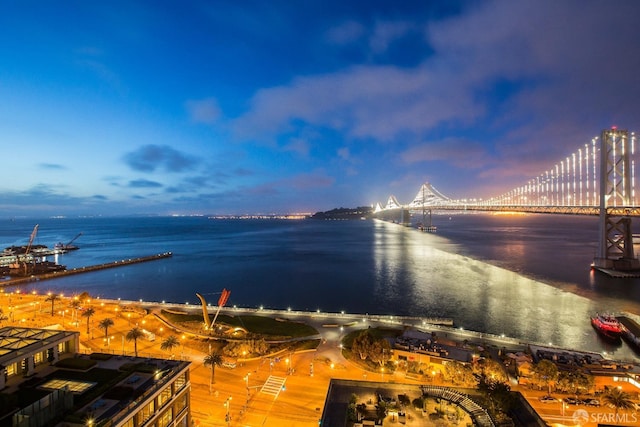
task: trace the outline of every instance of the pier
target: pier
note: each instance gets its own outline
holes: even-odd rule
[[[636,353],[640,353],[640,325],[630,318],[625,316],[620,316],[616,319],[624,326],[623,335],[622,336],[629,345]]]
[[[122,260],[90,266],[75,268],[67,270],[37,275],[32,275],[28,277],[16,277],[0,282],[0,287],[5,287],[23,284],[26,283],[57,278],[78,274],[85,273],[134,264],[172,257],[172,252],[165,252],[159,254]]]

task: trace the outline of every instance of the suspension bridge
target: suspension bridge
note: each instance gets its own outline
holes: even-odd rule
[[[635,166],[640,154],[636,152],[636,133],[614,128],[602,130],[600,137],[596,137],[553,166],[525,183],[499,196],[486,199],[451,199],[437,190],[429,183],[423,184],[414,199],[409,204],[401,204],[392,194],[384,206],[377,203],[374,213],[376,217],[387,220],[391,219],[406,225],[410,224],[411,213],[422,212],[423,216],[435,210],[472,211],[495,211],[598,216],[599,237],[597,253],[592,266],[604,272],[622,271],[627,272],[640,272],[640,262],[634,253],[632,226],[632,219],[640,217],[640,204],[636,197],[636,181]]]

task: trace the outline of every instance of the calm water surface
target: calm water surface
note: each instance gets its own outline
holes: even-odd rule
[[[498,216],[474,214],[433,217],[439,233],[430,234],[380,221],[211,220],[203,217],[44,219],[37,220],[17,219],[0,221],[0,245],[25,244],[36,222],[41,226],[35,243],[51,246],[58,241],[67,242],[79,232],[84,233],[75,243],[82,249],[60,256],[58,261],[70,268],[171,251],[172,258],[26,285],[23,289],[72,293],[86,292],[108,298],[196,303],[196,291],[215,303],[222,288],[232,290],[228,305],[350,312],[360,313],[451,317],[459,327],[574,348],[612,353],[620,359],[636,356],[625,346],[613,347],[599,340],[589,323],[589,316],[597,311],[627,311],[640,314],[640,282],[636,280],[613,280],[591,272],[589,266],[596,249],[597,228],[596,218],[572,216]]]

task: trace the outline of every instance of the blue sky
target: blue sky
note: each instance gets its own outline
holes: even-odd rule
[[[270,213],[307,212],[382,203],[393,193],[402,202],[409,202],[427,180],[450,198],[494,197],[528,181],[611,126],[640,131],[640,46],[638,1],[379,1],[173,1],[54,2],[0,1],[0,137],[3,163],[0,173],[0,216]]]

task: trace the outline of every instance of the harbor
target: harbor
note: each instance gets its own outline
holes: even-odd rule
[[[33,282],[63,277],[73,275],[97,271],[117,267],[152,261],[171,257],[173,252],[165,252],[153,255],[127,259],[89,266],[60,271],[56,271],[49,273],[27,276],[29,277],[11,277],[0,282],[0,287],[5,287],[23,284]]]

